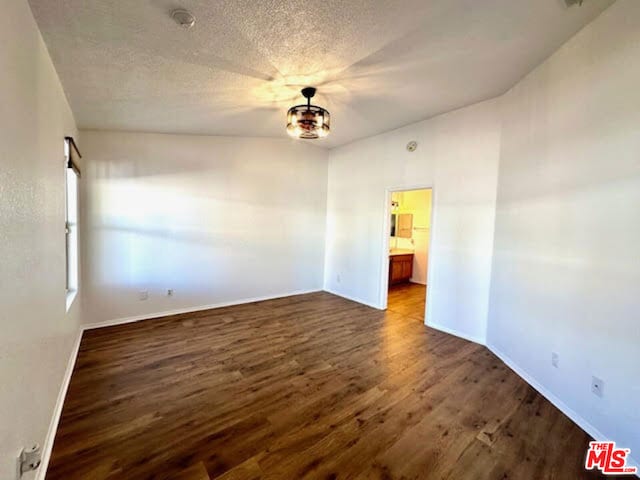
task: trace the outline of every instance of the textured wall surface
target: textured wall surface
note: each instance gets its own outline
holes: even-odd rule
[[[26,1],[3,2],[3,14],[0,18],[0,322],[0,479],[15,479],[16,459],[22,447],[44,442],[80,322],[78,297],[69,312],[65,313],[65,171],[63,141],[65,135],[76,135],[74,120],[55,71]]]
[[[320,144],[335,146],[500,95],[553,52],[614,0],[586,1],[581,8],[565,9],[563,0],[484,0],[480,9],[477,0],[327,0],[312,3],[302,0],[165,0],[143,1],[29,0],[34,11],[81,128],[223,135],[286,137],[284,120],[288,107],[301,102],[300,88],[309,84],[320,88],[316,102],[332,112],[333,133]],[[169,12],[178,5],[191,10],[198,19],[192,30],[183,30],[170,19]]]
[[[281,296],[301,291],[320,290],[323,282],[327,165],[327,150],[289,140],[82,131],[86,164],[81,198],[84,202],[84,251],[91,260],[84,265],[84,322],[90,323],[188,308],[250,300],[258,297]],[[148,291],[149,298],[143,302],[139,298],[139,291]],[[175,290],[172,298],[166,295],[167,288]]]
[[[640,455],[640,328],[639,313],[640,283],[640,80],[640,1],[620,0],[505,96],[488,337],[488,342],[534,380],[592,426],[591,433],[597,431],[632,449],[637,459]],[[590,392],[592,374],[604,380],[604,395],[602,399]],[[559,354],[559,368],[552,368],[551,352]]]

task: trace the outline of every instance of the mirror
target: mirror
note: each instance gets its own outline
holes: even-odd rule
[[[412,238],[413,218],[413,214],[391,214],[391,228],[390,235],[391,237],[406,238]]]

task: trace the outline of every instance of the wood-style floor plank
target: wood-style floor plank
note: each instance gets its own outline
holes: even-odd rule
[[[47,476],[49,480],[97,479],[175,479],[190,480],[227,479],[369,478],[390,479],[555,479],[596,478],[581,468],[589,437],[482,346],[424,327],[425,286],[409,284],[392,287],[386,313],[323,292],[169,317],[85,332],[57,434]]]

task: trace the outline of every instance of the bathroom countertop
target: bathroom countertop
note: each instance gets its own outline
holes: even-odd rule
[[[414,254],[414,250],[406,249],[390,249],[389,254],[389,256],[403,255]]]

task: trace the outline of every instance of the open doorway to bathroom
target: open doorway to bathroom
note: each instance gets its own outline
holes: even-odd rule
[[[431,238],[432,204],[433,197],[431,188],[393,191],[389,192],[388,217],[388,270],[386,274],[387,310],[398,313],[424,322],[426,309],[430,242]]]

